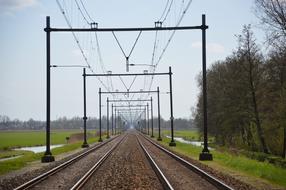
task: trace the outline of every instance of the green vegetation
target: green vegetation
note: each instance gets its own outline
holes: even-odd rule
[[[0,132],[0,158],[7,158],[13,156],[21,155],[21,157],[10,160],[0,161],[0,175],[7,173],[7,172],[19,169],[25,166],[29,163],[33,161],[39,161],[43,155],[43,153],[34,153],[30,151],[17,151],[10,149],[14,147],[19,147],[41,145],[45,145],[45,131],[33,131],[25,132],[21,131],[13,132]],[[79,133],[79,130],[60,130],[58,131],[53,131],[51,135],[51,140],[52,144],[66,144],[66,137],[74,134]],[[79,141],[74,143],[65,145],[61,147],[55,148],[51,150],[54,156],[77,149],[81,148],[82,142],[83,141]],[[91,144],[98,141],[98,137],[88,138],[88,143]]]
[[[265,29],[267,42],[267,46],[262,47],[258,44],[253,31],[251,25],[245,25],[242,30],[241,34],[236,36],[238,44],[231,54],[223,60],[217,61],[211,64],[207,71],[208,125],[208,132],[212,135],[216,137],[216,143],[220,145],[225,146],[279,156],[285,159],[286,155],[286,63],[286,27],[282,27],[286,25],[286,1],[281,2],[277,0],[255,0],[255,13],[258,17],[261,23],[261,28]],[[203,131],[203,103],[202,78],[200,75],[197,80],[200,87],[200,92],[198,102],[196,108],[193,113],[195,125]]]
[[[179,137],[181,137],[185,139],[185,140],[189,140],[198,141],[201,139],[201,135],[197,132],[199,131],[193,130],[175,130],[174,132],[174,136]],[[169,135],[169,136],[171,135],[170,132],[171,131],[165,130],[163,132],[162,130],[162,135]]]
[[[15,147],[34,146],[45,145],[45,131],[11,131],[5,132],[1,131],[0,134],[0,150],[7,149]],[[59,130],[55,131],[51,131],[51,144],[65,144],[66,142],[66,137],[70,136],[71,134],[80,133],[80,130]]]
[[[0,175],[4,174],[13,170],[16,170],[21,168],[25,166],[30,162],[40,160],[43,155],[43,153],[35,153],[28,151],[22,151],[23,155],[21,157],[10,160],[0,162]],[[78,143],[68,144],[62,147],[56,148],[51,150],[53,155],[55,156],[65,152],[67,152],[80,148],[82,144],[82,142],[76,142]],[[89,140],[89,144],[90,143],[96,142],[98,139],[92,138],[94,139]]]
[[[246,156],[238,154],[234,154],[227,151],[212,150],[211,152],[214,158],[214,161],[207,161],[201,162],[208,165],[221,171],[228,171],[232,173],[236,173],[239,175],[254,176],[254,177],[266,180],[273,184],[280,185],[286,187],[286,169],[281,168],[273,165],[267,162],[261,162],[246,157]],[[203,148],[187,144],[181,143],[176,141],[177,147],[169,147],[170,149],[175,151],[181,154],[183,154],[193,159],[198,160],[200,154]],[[194,131],[178,131],[174,134],[179,134],[186,137],[190,138],[194,137]],[[171,140],[162,135],[163,139],[162,144],[167,146]],[[164,131],[164,134],[169,133],[168,131]]]

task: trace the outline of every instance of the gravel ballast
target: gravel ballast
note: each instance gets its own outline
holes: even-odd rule
[[[147,189],[164,189],[148,161],[136,138],[135,134],[130,133],[123,141],[114,151],[101,166],[93,175],[84,187],[84,189]]]
[[[179,190],[184,189],[201,190],[203,190],[218,189],[200,176],[192,171],[170,156],[149,142],[145,139],[139,136],[141,141],[151,156],[165,175],[171,184],[174,188]]]

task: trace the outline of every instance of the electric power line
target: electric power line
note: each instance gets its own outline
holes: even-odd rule
[[[81,53],[84,59],[84,60],[87,65],[89,69],[92,73],[95,73],[90,64],[85,54],[78,38],[74,32],[72,32],[73,37],[76,42],[77,45],[80,50]],[[59,0],[56,0],[57,4],[60,9],[61,13],[62,13],[67,24],[70,29],[72,29],[72,25],[68,18],[64,9],[60,3]],[[104,83],[100,78],[101,77],[96,77],[101,84],[103,85],[106,90],[110,92],[109,86],[108,88]],[[83,12],[81,11],[80,11],[81,13]]]
[[[82,6],[86,14],[93,23],[95,23],[95,22],[90,15],[85,6],[82,0],[80,0]]]
[[[154,68],[153,73],[155,72],[158,65],[162,59],[162,58],[166,51],[169,45],[175,34],[176,30],[174,30],[170,36],[168,40],[159,57],[156,63]],[[175,26],[178,27],[182,21],[184,17],[192,2],[192,0],[189,0],[189,1],[184,10],[182,13],[182,14],[177,23]],[[154,77],[153,75],[149,86],[149,91],[151,88],[153,83]]]

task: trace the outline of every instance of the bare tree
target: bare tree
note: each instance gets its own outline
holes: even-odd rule
[[[286,40],[286,0],[255,0],[256,9],[255,10],[256,16],[260,19],[261,23],[265,30],[267,35],[268,44],[274,47],[274,51],[279,53],[275,55],[270,55],[271,59],[282,59],[277,65],[279,66],[280,80],[280,89],[281,105],[285,104],[285,79],[284,81],[285,75],[285,60]],[[285,114],[285,110],[284,106],[282,106],[281,115],[281,125],[284,129],[284,139],[283,152],[282,157],[285,158],[286,154],[286,133]]]
[[[237,54],[240,60],[241,60],[239,64],[246,70],[245,75],[244,75],[248,84],[246,85],[249,88],[253,111],[254,119],[254,121],[256,125],[258,136],[264,153],[269,153],[265,140],[265,137],[264,132],[261,125],[261,119],[259,114],[258,103],[258,94],[259,86],[261,78],[262,62],[262,56],[259,52],[259,49],[255,42],[254,34],[251,30],[251,25],[246,25],[248,26],[244,26],[242,34],[238,36],[239,45]]]
[[[286,40],[286,0],[255,0],[255,12],[256,16],[260,19],[262,25],[266,31],[267,33],[267,39],[269,44],[275,46],[284,46],[284,44]]]

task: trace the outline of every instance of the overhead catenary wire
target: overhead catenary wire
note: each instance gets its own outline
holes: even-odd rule
[[[155,37],[153,49],[151,61],[151,65],[154,65],[155,55],[157,47],[158,33],[158,31],[155,32]]]
[[[97,32],[93,33],[95,34],[96,43],[97,49],[96,47],[97,51],[97,52],[99,60],[100,65],[103,73],[107,73],[106,69],[103,62],[101,51],[98,38]]]
[[[74,0],[80,13],[85,21],[86,21],[87,25],[90,25],[90,23],[87,19],[85,15],[83,13],[81,9],[77,0]]]
[[[72,32],[73,37],[82,55],[84,60],[87,65],[88,69],[93,73],[95,73],[88,60],[86,55],[85,54],[83,49],[78,38],[74,32]],[[60,10],[63,15],[66,22],[69,28],[71,29],[73,28],[71,22],[69,20],[67,15],[66,14],[65,10],[61,4],[60,4],[59,0],[56,0],[58,6]],[[98,80],[103,86],[107,91],[110,91],[109,87],[107,87],[104,83],[100,78],[101,77],[97,77]],[[82,14],[82,11],[81,12]]]
[[[155,72],[158,65],[162,59],[162,58],[164,55],[168,47],[176,32],[176,30],[174,30],[169,37],[169,38],[160,55],[157,61],[153,70],[153,74]],[[181,16],[177,22],[176,27],[178,27],[182,21],[190,6],[192,2],[192,0],[189,0],[189,1],[186,6]],[[152,88],[153,80],[154,82],[154,77],[153,75],[148,89],[150,90]]]
[[[152,73],[154,73],[163,56],[171,41],[175,33],[175,29],[171,34],[159,57],[160,58],[156,61],[156,65],[155,62],[155,57],[158,47],[159,40],[158,35],[158,31],[156,31],[152,54],[151,63],[152,66],[150,66],[149,71]],[[159,28],[165,22],[170,12],[173,2],[174,1],[172,1],[169,6],[168,10],[163,20],[161,15],[159,23],[160,22]],[[182,20],[185,15],[186,11],[188,10],[192,0],[190,0],[180,18],[177,22],[175,26],[179,26]],[[151,77],[150,83],[148,90],[150,90],[152,86],[154,78],[154,76],[149,76],[148,79]],[[179,13],[181,14],[182,10],[184,7],[184,0],[182,0],[182,2]],[[164,15],[165,9],[164,10],[162,14],[163,15]],[[149,94],[146,94],[146,96],[149,96]],[[168,5],[169,4],[166,4],[166,8]],[[145,91],[145,87],[144,85],[144,89]]]
[[[149,72],[154,73],[156,70],[158,65],[161,61],[163,56],[164,56],[169,45],[174,36],[176,31],[174,29],[169,37],[169,38],[159,55],[160,56],[156,56],[160,49],[158,49],[159,38],[158,37],[159,31],[156,31],[153,49],[152,54],[151,65],[155,65],[149,68]],[[84,3],[83,0],[74,0],[75,4],[77,5],[77,9],[86,24],[90,25],[91,27],[91,23],[95,23],[91,16],[88,12]],[[165,6],[162,15],[158,21],[165,22],[168,16],[168,19],[172,8],[176,7],[174,4],[174,0],[168,0]],[[132,54],[139,39],[142,31],[140,31],[128,55],[127,54],[122,47],[117,37],[113,31],[112,33],[126,60],[127,61]],[[102,72],[107,73],[106,69],[104,65],[98,40],[98,37],[95,31],[96,51],[97,50],[98,59]],[[85,54],[77,36],[73,33],[75,40],[79,47],[81,53],[88,67],[92,73],[95,73],[89,62],[86,56],[90,54]],[[107,91],[110,91],[110,87],[114,92],[114,87],[112,82],[112,78],[110,76],[106,76],[105,84],[99,76],[97,78]],[[181,8],[179,12],[183,11],[181,16],[175,26],[179,26],[190,5],[193,0],[190,0],[184,10],[182,9],[184,4],[184,0],[182,0],[182,4]],[[149,86],[149,91],[152,87],[154,76],[151,78],[144,76],[144,80],[143,89]],[[136,79],[136,75],[131,82],[130,86],[126,84],[120,76],[120,79],[127,91],[131,89]],[[62,12],[69,26],[68,17],[64,10]],[[133,99],[135,94],[133,94],[131,98]],[[145,95],[141,94],[140,98]],[[70,29],[72,26],[70,22]],[[57,3],[60,4],[58,0]],[[150,94],[146,94],[147,96]],[[69,1],[72,2],[72,0]]]
[[[93,69],[92,68],[88,61],[88,60],[83,50],[83,48],[82,48],[78,38],[73,31],[72,34],[77,45],[80,50],[81,53],[84,59],[84,60],[88,66],[90,70],[90,71],[94,73]],[[59,1],[60,0],[56,0],[57,3],[61,11],[61,12],[63,15],[69,28],[72,28],[72,26],[66,14],[65,13],[65,12]]]
[[[135,41],[128,55],[127,57],[127,55],[123,49],[117,37],[113,31],[112,32],[112,33],[118,45],[121,50],[121,51],[126,59],[128,59],[131,55],[139,39],[141,35],[142,31],[139,31],[139,32]]]
[[[158,18],[159,21],[162,20],[163,17],[166,11],[169,4],[169,0],[167,0],[167,2],[164,9],[163,10],[163,11],[159,19]]]
[[[107,73],[107,71],[104,65],[105,65],[103,61],[101,50],[99,41],[98,36],[96,31],[95,34],[96,46],[98,56],[100,67],[101,65],[101,69],[103,73]],[[111,77],[107,76],[106,75],[106,79],[107,83],[109,83],[111,87],[112,91],[113,89],[114,91],[113,84]]]
[[[160,62],[168,47],[176,32],[176,30],[173,30],[172,34],[170,35],[168,40],[161,53],[156,63],[155,67],[157,67],[157,66]],[[177,22],[178,23],[174,26],[178,27],[180,25],[192,2],[192,0],[189,0],[189,1],[184,10],[185,11],[183,11],[181,16]]]
[[[160,20],[163,24],[165,22],[171,10],[171,8],[173,4],[173,0],[172,0],[170,4],[166,14],[164,18],[163,19],[161,18]],[[161,19],[162,19],[162,20],[161,21]]]
[[[91,17],[84,4],[82,0],[80,0],[82,6],[86,14],[90,20],[94,23],[95,23],[95,22],[92,17]]]
[[[166,50],[168,47],[170,43],[176,32],[176,30],[173,30],[173,31],[168,40],[159,57],[156,63],[155,68],[158,65],[166,51]],[[193,0],[190,0],[188,4],[182,14],[176,25],[176,27],[178,27],[183,19],[186,13],[186,12],[190,6],[192,1]]]
[[[119,78],[122,83],[128,92],[128,90],[129,90],[127,86],[123,80],[121,76],[119,76]]]
[[[134,76],[133,80],[128,89],[129,90],[130,90],[135,81],[137,77],[137,76],[138,75]]]
[[[84,14],[77,0],[75,0],[77,6],[83,18],[86,22],[86,23],[92,27],[93,24],[95,24],[94,18],[93,20],[92,18],[88,12],[82,0],[80,0],[80,2],[85,13],[87,15],[87,17]],[[102,72],[106,73],[106,71],[103,61],[101,52],[98,38],[97,34],[95,31],[95,36],[97,49],[97,53],[99,58],[99,63],[101,67]],[[113,90],[113,87],[112,80],[107,79],[110,77],[106,77],[107,84],[110,83],[110,85],[112,88]],[[88,16],[89,19],[90,20],[89,22],[87,18]],[[110,89],[109,86],[108,84],[108,89]]]

